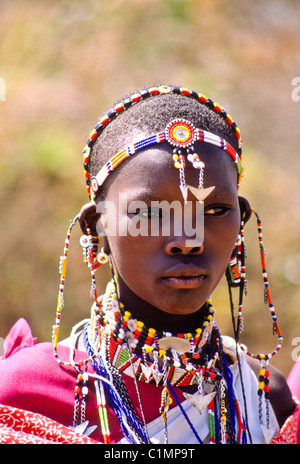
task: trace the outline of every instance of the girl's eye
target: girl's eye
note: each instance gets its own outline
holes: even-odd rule
[[[218,216],[222,216],[226,214],[230,209],[229,207],[225,206],[211,206],[206,208],[205,211],[205,215]]]
[[[158,208],[154,208],[148,207],[150,208],[142,209],[138,209],[135,214],[142,218],[146,219],[150,219],[161,218],[162,216],[162,211]]]

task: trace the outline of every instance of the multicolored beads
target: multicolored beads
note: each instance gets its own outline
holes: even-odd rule
[[[167,378],[171,383],[177,386],[189,385],[192,381],[196,383],[199,377],[212,380],[219,380],[219,374],[214,368],[214,361],[209,367],[201,366],[195,366],[200,356],[197,350],[200,346],[204,346],[213,326],[214,318],[214,311],[211,301],[207,301],[208,314],[201,328],[197,329],[192,333],[173,334],[169,332],[158,332],[153,328],[147,328],[144,323],[133,318],[130,312],[124,309],[122,303],[117,303],[113,281],[108,286],[107,292],[102,303],[102,319],[100,325],[93,322],[94,317],[92,312],[90,336],[96,349],[100,349],[104,334],[111,333],[108,351],[110,363],[122,372],[132,371],[133,365],[135,366],[135,374],[138,379],[148,382],[153,380],[157,381],[162,378],[154,372],[155,368],[153,366],[155,362],[162,364],[167,363],[169,370]],[[154,370],[150,371],[142,367],[143,361],[145,366],[152,366]]]
[[[99,188],[105,181],[111,172],[121,163],[129,157],[135,154],[140,150],[162,142],[169,142],[174,148],[173,161],[176,168],[181,169],[185,169],[185,158],[181,151],[183,149],[188,149],[188,159],[196,169],[203,169],[204,165],[200,160],[198,155],[194,153],[193,144],[197,141],[208,143],[223,149],[233,160],[236,166],[239,178],[242,173],[242,167],[240,157],[231,145],[227,141],[216,135],[201,129],[195,128],[189,121],[177,119],[171,122],[164,131],[150,136],[142,140],[136,142],[121,150],[115,155],[101,168],[96,176],[91,179],[91,187],[90,194],[92,199],[94,199]]]
[[[80,424],[85,424],[85,416],[86,404],[88,393],[88,381],[89,377],[87,372],[78,371],[79,372],[74,390],[75,401],[74,412],[73,424],[73,428],[77,429],[75,428]],[[79,409],[80,411],[80,423],[79,420]]]
[[[104,441],[104,444],[110,444],[111,440],[109,425],[108,418],[106,399],[106,398],[104,390],[103,383],[96,380],[94,383],[95,387],[97,405],[100,421],[101,428]]]
[[[232,129],[241,149],[242,141],[240,131],[233,119],[221,106],[202,94],[183,87],[161,85],[163,86],[151,87],[145,89],[140,92],[136,92],[132,94],[122,102],[118,103],[115,107],[102,117],[93,130],[90,132],[87,144],[83,150],[84,168],[84,174],[86,181],[88,194],[92,199],[92,187],[95,187],[95,182],[90,177],[89,170],[90,152],[97,139],[108,124],[124,111],[139,102],[159,95],[168,94],[177,94],[192,98],[209,108],[220,115]],[[184,126],[180,131],[178,127],[176,130],[169,131],[170,139],[175,138],[177,143],[180,138],[187,147],[193,139],[193,133],[189,131],[185,132],[186,128]],[[113,160],[111,166],[112,170],[126,158],[130,155],[122,150]],[[241,158],[239,155],[239,162]],[[242,173],[241,171],[240,178]]]
[[[265,251],[262,238],[262,226],[260,218],[256,211],[252,210],[256,217],[257,221],[258,235],[260,255],[261,260],[262,274],[264,284],[265,302],[268,304],[270,313],[273,323],[273,334],[278,336],[278,343],[273,351],[265,354],[261,353],[255,354],[247,350],[244,345],[238,342],[242,350],[246,351],[247,355],[253,358],[260,360],[268,361],[269,360],[278,353],[282,346],[283,340],[282,334],[279,326],[278,321],[273,304],[267,276],[266,268],[265,255]],[[239,311],[241,314],[241,307]]]
[[[67,266],[67,262],[70,240],[72,231],[74,226],[79,218],[78,214],[71,222],[67,232],[67,236],[66,236],[63,255],[61,256],[59,270],[60,280],[57,305],[56,312],[55,323],[53,326],[52,336],[53,350],[54,356],[58,363],[62,365],[68,366],[72,366],[80,370],[84,366],[85,366],[91,361],[91,357],[86,358],[85,360],[81,360],[77,362],[73,361],[63,361],[60,357],[58,353],[58,342],[59,332],[61,320],[61,313],[64,306],[64,296],[65,278]]]

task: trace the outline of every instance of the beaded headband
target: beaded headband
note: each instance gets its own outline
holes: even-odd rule
[[[121,150],[115,155],[101,168],[96,176],[91,179],[91,192],[92,198],[95,198],[97,192],[100,186],[102,186],[110,173],[122,162],[139,151],[150,146],[164,142],[167,142],[174,147],[173,156],[174,166],[180,170],[180,188],[186,201],[187,189],[184,178],[185,159],[182,153],[182,149],[186,150],[188,160],[192,163],[193,167],[200,170],[199,179],[199,188],[203,190],[203,175],[204,163],[200,161],[198,154],[194,150],[194,143],[200,141],[214,145],[222,149],[230,155],[236,166],[239,178],[238,185],[242,171],[242,166],[239,156],[231,145],[224,139],[216,135],[201,129],[195,128],[193,124],[186,120],[182,119],[177,119],[169,123],[164,131],[158,133],[136,142]]]
[[[150,87],[139,92],[135,92],[119,103],[105,115],[103,116],[90,133],[88,141],[83,151],[84,163],[84,173],[86,181],[87,191],[91,199],[94,199],[95,193],[95,187],[102,185],[104,181],[103,177],[105,172],[108,174],[121,162],[126,158],[147,146],[165,141],[156,139],[159,134],[154,135],[136,143],[118,153],[102,168],[103,170],[100,177],[101,169],[93,182],[94,189],[92,191],[92,182],[89,171],[90,152],[100,134],[107,125],[120,114],[127,109],[141,101],[151,98],[157,95],[170,94],[176,94],[192,98],[217,113],[224,119],[235,135],[241,150],[242,142],[240,131],[233,119],[221,106],[202,94],[183,87],[161,85],[161,86]],[[188,123],[188,133],[198,133],[198,140],[216,145],[228,152],[235,160],[238,171],[238,185],[242,176],[241,155],[237,154],[233,148],[223,139],[215,135],[200,129],[195,129],[192,124]],[[175,134],[175,141],[180,147],[184,146],[184,142],[178,132],[178,128],[172,133]],[[168,142],[171,143],[172,137],[169,136]],[[180,159],[180,165],[184,160]],[[135,151],[131,151],[134,146]]]

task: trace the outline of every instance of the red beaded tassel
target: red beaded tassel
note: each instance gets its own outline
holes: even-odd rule
[[[76,428],[79,424],[79,409],[80,411],[80,424],[84,424],[86,419],[85,418],[86,402],[88,394],[88,376],[87,372],[79,372],[77,378],[76,385],[74,391],[75,401],[74,410],[73,427]]]

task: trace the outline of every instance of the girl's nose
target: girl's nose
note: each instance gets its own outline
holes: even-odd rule
[[[204,249],[204,245],[195,239],[196,240],[188,240],[187,241],[185,237],[172,237],[174,238],[170,239],[166,245],[165,250],[168,255],[184,254],[185,255],[189,254],[193,254],[197,255],[202,253]]]

